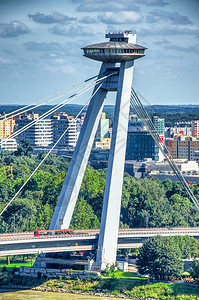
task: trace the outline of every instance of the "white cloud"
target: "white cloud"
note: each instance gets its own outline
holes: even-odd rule
[[[12,62],[11,60],[6,58],[0,57],[0,64],[13,64],[13,60]]]
[[[126,10],[126,9],[137,11],[141,10],[140,9],[140,5],[143,6],[151,6],[162,7],[166,6],[169,2],[162,0],[138,0],[140,1],[134,0],[124,0],[120,1],[114,0],[105,1],[101,0],[94,0],[96,1],[90,0],[83,0],[85,1],[79,0],[73,0],[73,2],[78,4],[77,10],[81,12],[102,11],[104,12],[109,11],[117,11],[117,12]]]
[[[182,15],[176,12],[172,13],[162,10],[158,9],[157,10],[150,12],[148,16],[147,17],[147,21],[150,23],[170,21],[173,24],[181,24],[183,25],[188,24],[192,24],[192,23],[187,16]]]
[[[138,13],[131,11],[122,11],[120,12],[115,13],[111,12],[106,12],[101,15],[98,17],[100,21],[105,23],[108,24],[121,24],[130,23],[134,23],[140,20],[141,18],[141,17]]]
[[[67,36],[71,38],[74,36],[82,36],[82,37],[86,36],[90,36],[94,34],[93,30],[90,27],[86,26],[76,26],[60,25],[56,25],[48,31],[54,34],[59,35]]]
[[[29,28],[24,23],[14,20],[16,21],[12,21],[9,23],[0,23],[0,36],[3,37],[17,37],[17,36],[25,34],[30,32]]]
[[[37,23],[45,24],[62,23],[74,21],[77,19],[73,17],[70,17],[61,13],[57,12],[53,12],[52,14],[48,14],[40,13],[39,12],[35,14],[29,14],[29,18],[31,18]]]
[[[151,26],[149,26],[146,28],[142,27],[142,28],[137,29],[137,33],[139,33],[144,36],[145,35],[159,35],[163,36],[178,35],[178,34],[183,35],[187,34],[190,35],[199,35],[199,27],[194,25],[189,24],[187,25],[165,25],[155,24]]]

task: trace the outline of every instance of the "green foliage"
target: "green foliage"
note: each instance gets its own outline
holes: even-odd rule
[[[143,245],[140,249],[138,256],[137,261],[138,270],[141,275],[148,275],[152,278],[159,280],[164,280],[169,278],[169,276],[178,276],[183,272],[182,254],[180,249],[178,245],[174,240],[169,237],[156,236],[145,241]]]
[[[189,271],[190,275],[195,279],[199,279],[199,260],[195,260],[194,259],[193,264]]]
[[[141,275],[145,275],[147,274],[151,277],[157,279],[168,279],[169,276],[179,276],[182,272],[182,258],[195,257],[199,257],[199,241],[192,237],[186,236],[172,236],[168,237],[156,236],[158,237],[151,238],[145,241],[139,251],[137,262],[138,270]]]
[[[96,229],[100,227],[100,223],[92,208],[86,201],[83,197],[79,199],[75,208],[75,209],[71,223],[71,227],[75,229],[89,229],[93,228]]]
[[[19,147],[17,151],[15,153],[16,156],[30,156],[30,152],[34,151],[33,150],[33,147],[30,146],[30,142],[27,140],[22,140],[21,143],[21,147]]]
[[[154,178],[136,179],[125,173],[123,186],[120,225],[120,228],[153,227],[196,226],[199,218],[193,205],[190,201],[179,183],[172,183],[169,179],[162,182]],[[51,154],[49,156],[21,192],[6,212],[0,218],[0,232],[8,232],[14,230],[14,217],[11,215],[16,213],[15,222],[16,231],[24,231],[38,229],[47,229],[59,196],[69,164],[68,159]],[[104,190],[106,178],[106,170],[95,170],[88,166],[85,172],[74,214],[72,224],[73,228],[99,228],[99,222],[101,218]],[[0,210],[2,210],[8,202],[16,193],[46,154],[44,151],[36,155],[28,153],[28,156],[24,156],[25,151],[22,151],[20,155],[16,156],[8,151],[0,151]],[[199,186],[195,184],[192,188],[194,194],[199,198]],[[25,143],[24,147],[29,147]]]
[[[190,200],[183,195],[183,189],[179,183],[173,183],[169,180],[167,180],[162,183],[158,180],[153,178],[137,179],[134,178],[129,175],[125,174],[123,188],[122,200],[121,217],[122,224],[127,224],[130,228],[139,227],[181,227],[179,226],[187,227],[196,225],[195,219],[196,215],[196,210]],[[176,194],[177,191],[181,194]]]

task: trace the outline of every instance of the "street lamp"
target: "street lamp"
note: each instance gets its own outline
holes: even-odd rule
[[[18,213],[14,213],[13,215],[12,213],[13,219],[13,221],[14,225],[13,223],[14,227],[13,225],[14,229],[14,234],[15,232],[15,218],[17,214]]]
[[[150,216],[146,215],[146,220],[145,218],[146,224],[146,228],[148,228],[149,217]]]

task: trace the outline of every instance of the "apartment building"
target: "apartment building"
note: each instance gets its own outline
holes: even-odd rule
[[[39,118],[37,117],[35,118],[24,116],[20,119],[16,120],[17,128],[18,131],[26,126],[27,129],[20,134],[18,135],[17,140],[20,145],[21,140],[25,140],[24,139],[29,141],[31,146],[35,148],[45,148],[51,145],[52,143],[52,138],[53,134],[52,129],[52,120],[50,119],[36,120]],[[29,127],[34,121],[36,121],[36,122],[33,126]]]
[[[53,144],[55,143],[64,132],[67,128],[68,129],[66,133],[57,145],[56,148],[65,150],[67,148],[74,148],[76,145],[79,133],[77,130],[77,124],[78,124],[77,120],[75,120],[73,116],[68,116],[68,115],[64,113],[60,113],[57,115],[52,117],[52,124],[53,140]]]
[[[9,136],[13,133],[15,124],[15,119],[14,118],[8,119],[4,118],[6,119],[1,119],[0,124],[0,139],[3,139]]]
[[[168,140],[168,147],[171,154],[174,159],[183,159],[194,160],[195,154],[193,154],[197,151],[199,151],[199,139],[195,138],[197,137],[185,136],[176,136],[172,139]]]
[[[192,130],[192,136],[197,137],[195,138],[199,138],[199,120],[193,120],[192,123],[192,128],[191,126]]]

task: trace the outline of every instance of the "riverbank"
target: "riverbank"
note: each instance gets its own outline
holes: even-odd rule
[[[129,272],[115,272],[112,278],[105,277],[97,279],[92,278],[84,280],[76,279],[64,279],[60,277],[59,279],[48,279],[42,276],[37,278],[28,277],[16,275],[13,270],[3,270],[0,275],[0,288],[9,289],[22,290],[27,289],[39,292],[45,292],[68,293],[104,297],[112,297],[132,299],[169,299],[174,300],[178,299],[189,300],[199,300],[199,291],[198,287],[177,283],[169,282],[148,283],[148,280],[139,276],[135,273]]]

